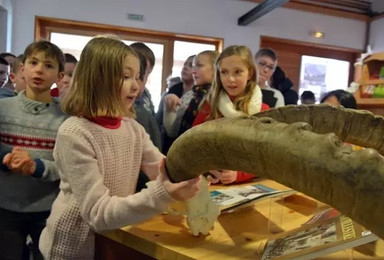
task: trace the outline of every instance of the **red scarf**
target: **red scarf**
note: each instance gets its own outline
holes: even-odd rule
[[[97,124],[103,127],[110,129],[118,129],[121,125],[122,117],[115,118],[107,117],[103,117],[99,116],[101,117],[89,118],[87,118],[88,120]]]

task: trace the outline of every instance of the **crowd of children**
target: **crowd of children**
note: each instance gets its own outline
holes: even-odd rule
[[[70,54],[64,54],[56,45],[44,40],[31,43],[19,57],[5,52],[0,57],[0,259],[28,259],[31,251],[26,242],[27,236],[31,239],[34,259],[92,259],[94,255],[94,245],[95,233],[141,222],[165,210],[168,204],[175,200],[188,200],[197,194],[200,182],[199,178],[172,184],[167,176],[164,164],[164,156],[174,140],[190,128],[210,120],[226,117],[248,116],[270,108],[284,105],[286,98],[277,88],[271,88],[270,83],[281,86],[278,80],[271,80],[277,65],[277,54],[271,49],[261,49],[254,57],[247,46],[229,46],[220,53],[216,51],[204,51],[187,58],[183,67],[180,80],[163,95],[159,112],[155,113],[146,83],[155,63],[154,53],[144,44],[138,42],[128,46],[112,34],[93,37],[83,49],[79,61]],[[223,169],[212,169],[211,181],[227,184],[249,181],[255,175]],[[345,95],[336,91],[323,98],[325,102],[347,106]]]

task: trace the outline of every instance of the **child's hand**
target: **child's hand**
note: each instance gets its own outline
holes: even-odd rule
[[[222,170],[211,170],[207,176],[207,180],[211,183],[215,184],[221,181],[223,172]]]
[[[171,183],[171,182],[167,176],[166,171],[164,165],[165,165],[164,160],[164,158],[160,164],[160,171],[159,178],[160,180],[163,184],[168,193],[170,194],[173,199],[180,201],[185,201],[190,199],[195,196],[196,196],[199,191],[201,183],[200,177],[198,177],[185,181],[184,181],[177,183]]]
[[[13,148],[12,152],[5,155],[3,159],[3,163],[14,173],[25,175],[31,175],[35,172],[36,168],[36,164],[34,160],[30,157],[28,152],[25,150],[19,147],[14,147],[16,148]]]
[[[224,170],[222,171],[221,182],[224,184],[230,184],[236,181],[237,177],[237,171],[228,170]]]
[[[173,111],[175,112],[177,108],[177,106],[181,105],[181,101],[179,97],[174,94],[168,94],[167,96],[166,94],[164,101],[165,99],[165,106],[167,111]]]

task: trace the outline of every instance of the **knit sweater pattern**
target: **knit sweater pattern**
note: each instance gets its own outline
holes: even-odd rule
[[[50,210],[53,202],[59,191],[59,176],[56,164],[53,159],[53,150],[58,129],[67,116],[62,112],[58,99],[54,99],[54,101],[49,103],[40,102],[29,99],[25,96],[25,91],[21,91],[17,96],[6,98],[0,100],[0,158],[1,162],[0,173],[0,208],[18,212],[40,212]],[[2,162],[5,155],[10,152],[16,145],[28,151],[29,155],[36,161],[36,172],[31,176],[24,176],[12,173]]]
[[[94,259],[94,232],[100,232],[138,223],[148,219],[164,211],[172,199],[156,176],[158,175],[158,165],[163,156],[153,144],[142,126],[133,119],[123,118],[121,125],[118,129],[108,129],[82,118],[71,117],[60,127],[54,152],[54,157],[57,162],[61,178],[60,193],[53,205],[51,214],[47,221],[47,227],[43,230],[40,240],[40,249],[46,259]],[[144,171],[150,178],[155,180],[148,183],[148,188],[134,194],[139,172],[140,170]]]

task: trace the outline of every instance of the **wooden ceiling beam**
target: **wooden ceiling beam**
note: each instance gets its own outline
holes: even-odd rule
[[[371,11],[371,5],[363,4],[360,3],[355,1],[350,1],[342,0],[344,1],[324,0],[318,0],[309,2],[320,2],[328,4],[332,7],[332,6],[345,7],[353,8],[359,10],[360,10],[363,12],[367,12]]]
[[[352,19],[359,20],[367,22],[371,20],[370,16],[365,14],[361,14],[344,11],[338,10],[333,8],[316,6],[312,4],[306,4],[297,2],[293,2],[293,0],[291,0],[291,1],[284,4],[283,7],[298,10],[309,12],[318,13],[331,16],[342,17]],[[245,1],[259,3],[263,3],[263,0],[242,0]]]
[[[359,14],[365,14],[369,15],[371,13],[371,9],[369,8],[356,7],[356,6],[343,2],[335,2],[331,0],[319,0],[313,1],[309,0],[292,0],[293,3],[298,3],[306,5],[311,5],[319,7],[324,7],[342,11]]]
[[[254,8],[242,16],[238,19],[238,25],[242,25],[245,26],[273,10],[274,9],[288,2],[290,0],[265,0],[265,1],[258,5]]]

